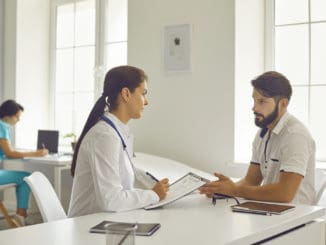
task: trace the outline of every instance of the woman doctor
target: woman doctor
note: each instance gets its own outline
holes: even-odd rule
[[[19,121],[20,117],[24,110],[23,106],[19,104],[14,100],[7,100],[0,105],[0,162],[5,159],[21,158],[26,157],[40,157],[48,154],[48,149],[41,149],[36,151],[28,152],[21,152],[14,149],[11,145],[11,127],[16,125]],[[28,224],[27,214],[27,210],[29,205],[29,200],[30,190],[26,182],[24,182],[23,178],[30,175],[30,173],[24,171],[6,170],[0,169],[0,185],[10,184],[12,183],[16,184],[16,189],[17,205],[16,216],[13,217],[12,221],[18,226],[25,225],[25,220]]]
[[[137,119],[141,117],[141,113],[148,102],[145,96],[147,92],[147,77],[143,70],[130,66],[120,66],[112,69],[106,74],[102,96],[98,99],[89,116],[76,146],[71,169],[71,173],[74,178],[73,182],[72,193],[68,214],[69,218],[98,212],[109,211],[122,211],[140,208],[157,202],[165,197],[169,187],[168,178],[157,182],[144,173],[133,166],[131,158],[133,154],[132,149],[131,135],[127,125],[130,119]],[[136,189],[135,183],[142,187]]]

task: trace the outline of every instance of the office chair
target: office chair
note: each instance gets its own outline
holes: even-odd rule
[[[7,223],[10,228],[13,228],[21,226],[16,220],[12,219],[8,213],[8,212],[4,205],[2,200],[0,200],[0,211],[3,215]],[[6,189],[11,188],[16,186],[16,184],[7,184],[3,185],[0,185],[0,191],[2,191]]]
[[[315,203],[313,204],[318,205],[319,202],[323,194],[326,187],[326,171],[321,169],[317,169],[315,172],[315,186],[316,192]]]
[[[48,222],[68,218],[51,184],[47,178],[43,173],[39,172],[34,172],[29,176],[25,177],[24,179],[31,189],[34,196],[44,222]]]

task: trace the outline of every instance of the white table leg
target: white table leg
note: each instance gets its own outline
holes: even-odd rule
[[[61,198],[61,186],[62,184],[61,179],[61,175],[62,171],[66,169],[70,169],[70,165],[65,165],[67,166],[55,166],[54,171],[54,188],[57,194],[59,200],[62,201]]]
[[[59,167],[55,167],[54,170],[54,187],[58,197],[61,202],[61,168]]]

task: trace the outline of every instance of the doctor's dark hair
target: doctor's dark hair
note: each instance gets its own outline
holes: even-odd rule
[[[120,93],[123,88],[128,88],[132,94],[138,86],[139,87],[142,82],[147,81],[147,76],[143,70],[136,67],[130,66],[120,66],[112,68],[108,71],[105,77],[103,91],[101,97],[97,101],[93,107],[88,117],[82,132],[77,142],[74,152],[72,164],[71,169],[71,175],[74,176],[77,162],[77,158],[80,146],[82,141],[84,137],[91,128],[99,121],[105,110],[107,106],[110,112],[112,112],[118,108],[118,98]]]
[[[286,98],[290,100],[292,93],[292,88],[289,81],[285,76],[278,72],[274,71],[268,71],[259,76],[253,80],[251,82],[252,86],[265,97],[273,98],[277,101],[282,98]]]
[[[7,100],[1,104],[0,107],[0,117],[1,119],[7,116],[10,117],[16,115],[18,111],[24,111],[24,108],[14,100]]]

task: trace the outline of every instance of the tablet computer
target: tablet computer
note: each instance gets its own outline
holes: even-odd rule
[[[257,202],[247,201],[249,202],[243,202],[243,203],[231,206],[232,211],[236,212],[240,212],[251,213],[268,215],[275,214],[282,214],[292,210],[294,210],[295,206],[279,204],[273,204],[269,203]]]
[[[150,236],[162,226],[158,223],[136,223],[137,225],[136,235],[141,236]],[[90,228],[90,232],[95,233],[106,233],[106,231],[107,227],[111,224],[117,224],[130,225],[130,227],[132,227],[136,224],[134,223],[130,223],[111,221],[102,221],[102,222]]]

